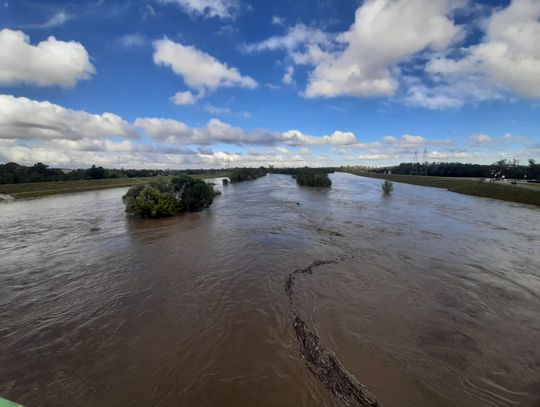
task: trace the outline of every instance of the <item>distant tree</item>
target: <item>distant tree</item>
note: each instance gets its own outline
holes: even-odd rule
[[[385,194],[390,194],[393,190],[393,184],[390,180],[386,179],[382,184],[382,189]]]
[[[540,164],[536,163],[536,161],[532,158],[528,160],[529,164],[528,168],[527,169],[527,178],[530,179],[540,179]]]
[[[249,180],[254,180],[264,176],[268,173],[264,167],[259,168],[235,168],[230,172],[229,178],[231,183],[241,182]]]
[[[93,164],[92,167],[86,171],[88,178],[95,179],[101,179],[105,178],[106,172],[104,168],[100,166],[101,167],[97,167]]]
[[[332,183],[327,173],[319,171],[316,169],[305,169],[292,177],[295,178],[298,185],[312,187],[330,187]]]

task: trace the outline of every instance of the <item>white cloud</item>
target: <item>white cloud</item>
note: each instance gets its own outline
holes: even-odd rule
[[[358,142],[353,132],[335,131],[331,134],[319,136],[308,135],[298,130],[292,130],[284,132],[260,129],[246,130],[214,118],[202,127],[192,127],[178,120],[159,118],[138,118],[133,124],[112,113],[92,114],[63,107],[46,101],[42,102],[8,95],[0,95],[0,161],[14,161],[29,164],[40,161],[53,165],[79,167],[94,164],[112,167],[191,168],[225,165],[228,159],[238,165],[323,165],[360,164],[362,160],[377,163],[386,164],[412,160],[415,152],[428,149],[428,159],[490,162],[510,154],[523,161],[530,157],[535,148],[528,138],[507,133],[495,136],[480,133],[451,140],[433,139],[408,133],[398,137],[389,135],[377,141]],[[248,153],[215,152],[213,147],[220,144],[249,147]],[[315,148],[317,152],[310,152],[309,147]]]
[[[272,145],[282,140],[280,133],[264,130],[254,130],[249,132],[214,118],[209,121],[205,127],[197,128],[191,128],[184,123],[173,119],[155,118],[139,118],[134,122],[135,126],[142,129],[160,143],[209,145],[215,143],[223,143],[241,145]]]
[[[402,136],[402,140],[406,143],[411,144],[423,144],[426,142],[425,138],[421,136],[417,136],[406,134]]]
[[[160,143],[208,145],[214,143],[221,143],[243,145],[273,145],[281,143],[291,146],[320,145],[353,145],[357,142],[354,134],[350,132],[335,131],[330,135],[323,135],[322,137],[306,135],[297,130],[292,130],[281,133],[263,129],[247,131],[214,118],[209,121],[205,127],[191,128],[184,123],[173,119],[155,118],[138,118],[134,123],[136,127],[142,129]]]
[[[311,74],[305,94],[308,97],[364,96],[392,95],[398,90],[398,81],[396,77],[399,72],[395,68],[398,63],[426,49],[443,50],[450,44],[461,36],[461,31],[448,16],[451,10],[451,2],[447,0],[435,0],[427,2],[423,0],[368,0],[357,9],[354,23],[348,31],[341,34],[337,40],[346,47],[342,52],[328,53],[322,57]]]
[[[60,41],[52,36],[36,45],[31,45],[28,36],[21,31],[15,31],[3,28],[0,32],[0,85],[33,84],[40,86],[48,86],[59,85],[63,87],[72,87],[80,80],[90,79],[96,70],[90,62],[88,53],[82,44],[72,41],[68,42]]]
[[[271,19],[272,24],[277,25],[283,25],[285,23],[285,19],[279,16],[275,15],[273,16],[272,17],[272,21]]]
[[[198,92],[198,94],[194,94],[190,91],[185,91],[181,92],[177,92],[171,99],[172,102],[177,105],[191,105],[195,103],[198,99],[204,96],[204,92]]]
[[[201,90],[205,89],[210,90],[214,90],[220,87],[230,87],[235,86],[252,89],[257,86],[257,82],[249,76],[242,76],[236,67],[230,68],[210,55],[199,50],[192,46],[186,46],[182,44],[174,42],[165,37],[162,39],[154,42],[154,62],[159,65],[169,66],[175,73],[183,77],[185,84],[191,88]]]
[[[283,83],[290,85],[295,83],[294,78],[294,66],[287,66],[285,70],[285,72],[282,79]]]
[[[471,141],[475,144],[489,144],[493,142],[493,138],[491,136],[484,134],[477,134],[469,137]]]
[[[433,75],[438,75],[448,81],[451,86],[469,81],[473,78],[475,83],[482,87],[492,87],[491,93],[498,97],[496,90],[501,91],[509,91],[526,98],[540,98],[540,31],[540,2],[536,0],[513,0],[507,8],[496,10],[487,21],[484,37],[480,44],[473,45],[463,50],[461,58],[454,59],[443,57],[434,58],[427,66],[427,71]],[[473,95],[464,94],[465,98]]]
[[[525,146],[529,141],[527,137],[519,136],[510,133],[506,133],[500,136],[492,136],[485,134],[479,133],[481,134],[475,134],[468,137],[469,141],[474,145],[480,147],[499,147],[511,145],[517,146],[518,145]]]
[[[75,140],[86,138],[121,136],[127,137],[136,136],[130,125],[117,115],[110,113],[104,113],[100,115],[96,115],[64,108],[46,101],[40,102],[21,97],[16,97],[9,95],[0,95],[0,139],[32,139],[37,140],[64,139]]]
[[[199,16],[224,18],[234,18],[237,14],[239,10],[239,2],[236,0],[159,0],[159,2],[164,4],[173,3],[178,5],[187,13],[192,16]]]
[[[204,107],[204,110],[211,114],[220,115],[229,115],[232,113],[230,109],[225,107],[220,107],[214,106],[210,104],[206,104]]]
[[[123,46],[127,48],[132,48],[144,46],[147,42],[147,38],[143,35],[137,33],[135,34],[127,34],[121,37],[120,40]]]
[[[370,154],[362,154],[357,156],[356,158],[360,160],[369,160],[369,161],[373,160],[382,161],[386,160],[395,159],[396,157],[390,154],[374,153]]]
[[[339,145],[352,145],[356,143],[356,138],[353,132],[334,131],[331,136],[325,135],[321,137],[306,135],[298,130],[290,130],[283,133],[283,137],[285,144],[293,146],[316,145],[338,144]]]
[[[64,11],[60,11],[56,13],[55,13],[51,18],[44,23],[33,27],[34,28],[51,28],[61,26],[65,24],[71,17]]]
[[[268,50],[286,50],[290,52],[296,51],[308,45],[330,45],[332,39],[331,35],[315,28],[312,28],[300,23],[288,29],[287,34],[280,36],[274,36],[258,43],[244,45],[243,49],[247,52],[258,52]]]

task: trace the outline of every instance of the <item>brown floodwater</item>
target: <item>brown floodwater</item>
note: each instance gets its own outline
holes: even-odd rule
[[[461,195],[438,189],[396,183],[392,196],[382,196],[379,180],[334,173],[331,190],[299,188],[289,176],[270,175],[255,181],[226,186],[209,210],[161,220],[143,220],[126,217],[121,199],[125,189],[79,193],[0,205],[0,396],[31,406],[332,406],[340,403],[302,358],[293,322],[296,313],[330,353],[385,406],[540,406],[540,211],[534,207]],[[286,281],[295,270],[308,270],[295,273],[293,290],[286,292]]]

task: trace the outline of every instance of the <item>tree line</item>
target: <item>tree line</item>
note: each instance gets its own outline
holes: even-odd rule
[[[370,169],[371,172],[382,173],[389,172],[393,174],[423,174],[431,176],[452,177],[508,178],[519,179],[540,179],[540,165],[533,159],[528,160],[528,165],[521,165],[518,160],[510,160],[504,159],[488,165],[475,164],[469,163],[435,162],[422,164],[409,162],[410,163],[402,163],[396,166],[374,168]]]
[[[47,165],[40,162],[30,166],[21,165],[14,162],[10,162],[5,164],[0,164],[0,184],[11,184],[37,182],[71,181],[75,180],[98,179],[151,177],[173,175],[195,175],[201,173],[216,173],[223,170],[210,170],[200,169],[176,170],[146,169],[110,169],[99,166],[92,165],[90,168],[69,170],[57,168],[52,168]]]
[[[246,167],[242,168],[235,168],[231,170],[229,177],[230,182],[233,183],[241,182],[249,180],[254,180],[261,177],[266,176],[267,172],[266,168],[262,166],[258,168],[250,168]]]

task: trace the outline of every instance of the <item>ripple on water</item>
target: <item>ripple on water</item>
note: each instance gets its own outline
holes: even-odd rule
[[[391,197],[383,197],[379,181],[335,173],[331,191],[301,188],[288,176],[270,175],[254,182],[228,185],[209,210],[156,221],[132,219],[124,215],[121,199],[125,189],[67,195],[4,205],[0,214],[0,385],[3,395],[27,405],[61,406],[82,405],[269,405],[335,405],[335,398],[306,367],[299,354],[284,283],[291,271],[304,269],[318,259],[344,258],[338,263],[321,264],[309,275],[300,274],[294,282],[295,306],[324,346],[385,405],[416,406],[463,406],[538,405],[540,392],[540,300],[540,273],[537,267],[540,218],[538,209],[450,193],[444,190],[397,184]]]

